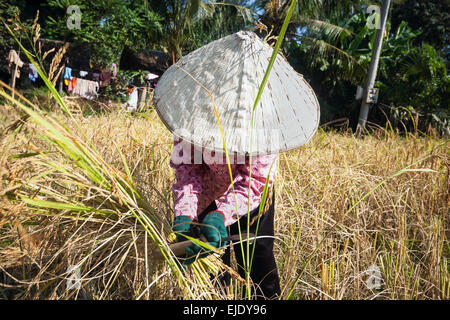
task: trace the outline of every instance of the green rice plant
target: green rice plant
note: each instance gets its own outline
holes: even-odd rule
[[[37,125],[40,139],[55,149],[50,153],[40,152],[36,155],[36,163],[44,170],[38,174],[23,182],[23,187],[15,195],[17,200],[34,209],[37,216],[53,216],[83,222],[95,221],[113,225],[133,219],[139,224],[163,256],[170,269],[170,273],[174,276],[184,297],[192,299],[197,298],[200,291],[204,298],[214,298],[214,289],[208,280],[211,264],[198,263],[193,274],[187,275],[170,249],[167,239],[172,229],[164,214],[153,208],[146,200],[135,183],[129,167],[121,151],[117,149],[126,172],[120,171],[104,160],[98,151],[85,135],[62,99],[39,65],[34,60],[32,54],[25,49],[5,22],[3,22],[36,69],[60,107],[73,121],[77,129],[76,133],[53,116],[44,114],[35,106],[30,103],[26,105],[14,98],[5,91],[0,89],[0,96],[29,116],[30,120]],[[106,283],[106,288],[100,298],[104,297],[122,269],[122,264],[132,248],[133,243],[129,243],[127,250],[122,257]],[[83,260],[89,259],[91,253],[87,252]]]
[[[251,122],[250,144],[249,167],[249,180],[248,197],[250,200],[252,175],[252,160],[253,140],[254,122],[255,112],[267,83],[271,70],[276,59],[292,16],[294,9],[296,6],[297,0],[292,0],[283,23],[281,30],[276,42],[266,71],[257,93],[252,109]],[[253,249],[250,256],[250,243],[249,238],[250,230],[250,202],[248,203],[247,220],[247,228],[246,255],[246,259],[243,259],[244,263],[244,267],[248,284],[250,280],[250,274],[254,255],[255,245],[253,245]],[[260,219],[265,202],[267,197],[269,176],[270,176],[271,169],[274,163],[272,163],[269,171],[261,198],[261,204],[259,210],[255,235],[257,240],[257,237]],[[250,290],[248,290],[247,298],[251,299]],[[241,234],[240,226],[238,221],[239,234]],[[242,247],[243,245],[241,241],[241,251],[244,252]]]
[[[135,184],[125,161],[123,166],[127,168],[125,173],[119,171],[104,161],[96,151],[55,119],[49,116],[45,117],[30,108],[15,100],[5,92],[0,92],[2,96],[9,100],[29,115],[31,120],[35,122],[43,130],[41,138],[55,147],[59,155],[66,158],[65,164],[44,153],[40,153],[38,157],[39,163],[46,171],[29,179],[25,184],[29,189],[17,194],[19,200],[36,209],[36,215],[62,215],[66,218],[84,221],[89,220],[118,221],[124,217],[133,217],[138,221],[162,253],[171,270],[178,280],[183,292],[186,297],[195,298],[192,288],[188,283],[184,273],[168,245],[166,238],[170,232],[170,228],[163,214],[152,208],[141,194]],[[54,181],[53,186],[48,186],[48,181]],[[202,278],[198,277],[203,283],[205,273]]]
[[[259,87],[252,109],[251,121],[250,140],[249,167],[249,179],[248,198],[250,199],[252,175],[251,176],[252,166],[252,152],[255,110],[258,105],[268,80],[272,68],[277,56],[282,43],[294,9],[297,2],[296,0],[292,0],[276,43],[273,50],[272,55],[262,81]],[[242,256],[242,260],[244,263],[246,286],[247,290],[245,290],[245,298],[251,299],[251,288],[250,274],[254,253],[255,245],[250,255],[250,243],[249,239],[250,235],[250,202],[248,203],[247,218],[247,237],[245,242],[242,237],[242,232],[239,219],[237,220],[239,236],[239,241],[241,248]],[[238,211],[236,195],[234,187],[234,181],[231,168],[229,154],[227,149],[224,135],[213,96],[204,86],[194,79],[198,83],[207,91],[211,98],[214,109],[221,134],[231,183],[233,193],[236,206],[236,213],[238,217],[240,216]],[[268,175],[261,198],[261,204],[259,208],[259,212],[257,222],[257,226],[255,234],[255,242],[258,238],[257,233],[261,215],[267,195],[269,177]],[[244,241],[246,244],[246,248],[244,251]]]

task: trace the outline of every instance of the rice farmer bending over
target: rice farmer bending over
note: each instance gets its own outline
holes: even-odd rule
[[[250,168],[249,157],[245,157],[245,161],[237,161],[236,157],[231,160],[231,169],[233,178],[234,192],[230,180],[230,176],[224,153],[211,152],[175,141],[171,159],[171,167],[176,170],[176,182],[172,188],[175,200],[174,210],[175,216],[173,229],[178,235],[178,240],[183,241],[182,233],[190,231],[192,221],[200,222],[201,233],[205,236],[209,243],[217,247],[228,244],[223,240],[232,235],[239,235],[239,226],[242,233],[247,231],[247,216],[241,217],[238,225],[236,210],[240,213],[247,213],[250,204],[250,233],[265,237],[255,241],[255,253],[253,257],[250,279],[257,285],[256,294],[260,297],[274,298],[280,294],[279,280],[273,250],[274,198],[270,199],[271,204],[261,217],[258,224],[256,220],[267,176],[272,187],[277,155],[269,155],[257,157],[252,157],[251,180],[250,184]],[[245,278],[245,273],[243,257],[246,253],[246,247],[235,243],[234,250],[241,277]],[[195,256],[201,251],[201,247],[193,244],[185,250],[188,256]],[[228,245],[222,258],[225,264],[230,265],[230,248]],[[199,164],[194,164],[194,153],[200,153],[203,161]],[[226,272],[222,279],[225,285],[230,285],[230,275]],[[184,263],[190,264],[195,259],[190,259]],[[249,199],[249,184],[251,186]]]
[[[245,278],[245,265],[248,269],[248,261],[252,259],[250,276],[255,288],[253,293],[256,298],[275,298],[280,296],[280,283],[273,251],[274,241],[274,218],[275,196],[273,183],[276,171],[278,153],[298,147],[309,141],[317,130],[319,119],[319,106],[314,92],[303,78],[281,56],[277,56],[259,104],[253,109],[254,101],[272,53],[273,49],[252,32],[241,31],[213,42],[185,56],[167,70],[158,83],[155,93],[156,110],[162,121],[175,136],[170,165],[175,171],[176,181],[172,188],[174,196],[174,229],[178,241],[185,240],[184,234],[195,235],[195,226],[211,246],[226,248],[222,260],[230,266],[230,246],[234,249],[240,275]],[[188,264],[210,252],[195,244],[191,244],[186,250],[186,258],[183,263]],[[247,246],[234,240],[256,235],[247,253]],[[261,197],[267,181],[269,191],[264,204]],[[227,273],[222,278],[225,284],[229,284],[230,278]],[[224,151],[225,147],[228,152],[231,176]]]

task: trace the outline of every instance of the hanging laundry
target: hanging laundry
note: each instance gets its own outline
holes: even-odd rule
[[[111,67],[112,69],[112,76],[115,77],[116,77],[117,73],[117,67],[116,63],[112,63]]]
[[[135,111],[137,110],[138,98],[138,91],[136,87],[135,87],[131,89],[128,89],[128,94],[130,98],[126,103],[127,107],[127,111]]]
[[[68,67],[65,68],[64,79],[67,79],[72,80],[73,78],[72,73],[72,69]]]
[[[35,67],[31,62],[29,65],[30,72],[29,73],[29,79],[33,82],[35,82],[38,77],[38,75],[37,71]]]
[[[9,66],[9,72],[11,73],[13,72],[12,65],[13,64],[17,65],[18,67],[15,77],[18,78],[20,77],[20,72],[19,68],[22,68],[25,62],[21,61],[20,57],[15,50],[10,50],[8,57],[8,61],[9,63],[8,68]]]
[[[80,77],[84,78],[85,77],[89,74],[88,73],[87,71],[79,71],[79,73]]]
[[[98,82],[82,79],[78,79],[77,82],[76,86],[73,91],[73,94],[75,94],[87,99],[94,100],[98,95],[99,86]]]
[[[67,79],[68,81],[68,87],[67,91],[70,93],[72,92],[74,88],[73,83],[73,79],[75,78],[72,78],[72,80]]]
[[[98,73],[93,73],[93,75],[92,80],[96,82],[99,82],[100,80],[100,74]]]
[[[159,76],[155,74],[151,73],[148,73],[145,77],[146,80],[153,80],[159,78]]]
[[[77,79],[78,78],[74,77],[71,79],[73,80],[65,79],[68,80],[68,92],[71,93],[75,88],[77,84]]]
[[[111,71],[105,71],[107,72],[102,72],[100,75],[100,87],[105,87],[109,85],[111,80]]]

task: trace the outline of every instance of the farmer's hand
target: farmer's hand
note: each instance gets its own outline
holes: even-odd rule
[[[176,235],[177,242],[179,242],[187,240],[188,239],[182,235],[186,235],[190,236],[190,232],[189,232],[191,225],[192,221],[190,217],[186,216],[178,216],[174,218],[172,231],[173,229],[173,231]]]
[[[224,221],[224,217],[222,213],[217,211],[213,211],[206,215],[206,216],[202,222],[200,229],[201,233],[205,236],[208,244],[217,248],[227,245],[227,241],[223,240],[228,237],[228,233]],[[197,257],[201,258],[206,256],[212,252],[208,249],[194,243],[193,243],[188,247],[186,249],[186,256],[191,258],[182,263],[187,265],[193,263]]]

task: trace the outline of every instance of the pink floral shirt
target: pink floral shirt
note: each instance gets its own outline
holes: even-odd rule
[[[250,179],[250,172],[249,157],[237,156],[230,158],[230,162],[236,198],[233,193],[232,185],[225,154],[206,150],[183,141],[175,139],[170,162],[170,166],[175,170],[176,181],[172,188],[174,199],[174,210],[175,216],[189,216],[193,221],[197,220],[197,216],[215,200],[218,210],[224,215],[226,227],[237,221],[236,206],[240,217],[246,215],[248,211],[249,195],[248,191]],[[273,182],[277,167],[277,155],[256,156],[252,156],[250,199],[250,211],[259,206],[266,179],[270,169],[269,187]]]

